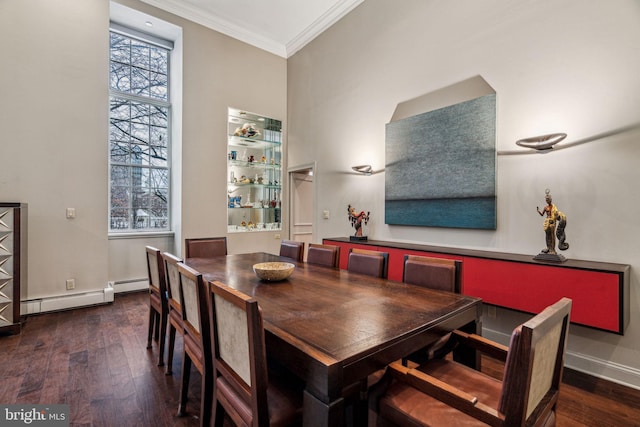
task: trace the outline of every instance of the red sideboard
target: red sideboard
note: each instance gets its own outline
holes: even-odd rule
[[[432,256],[462,261],[462,290],[464,294],[482,298],[485,303],[529,313],[537,313],[547,306],[566,296],[573,300],[571,319],[573,323],[622,335],[629,322],[629,286],[630,266],[623,264],[574,260],[570,259],[563,263],[542,262],[533,260],[533,256],[393,242],[371,240],[354,243],[347,238],[326,238],[323,243],[341,246],[340,268],[346,269],[348,260],[349,248],[357,247],[389,253],[388,279],[402,281],[404,254],[411,254]]]

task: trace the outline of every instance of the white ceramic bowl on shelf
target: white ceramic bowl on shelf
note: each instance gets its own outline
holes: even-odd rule
[[[295,268],[295,264],[284,262],[264,262],[264,263],[253,264],[253,269],[256,275],[261,279],[267,281],[280,281],[289,277],[293,272]]]

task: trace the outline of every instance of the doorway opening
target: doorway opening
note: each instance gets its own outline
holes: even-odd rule
[[[306,242],[306,248],[308,248],[308,244],[313,242],[315,226],[315,200],[316,196],[315,185],[315,170],[316,166],[314,161],[314,163],[302,165],[288,169],[289,179],[289,240]]]

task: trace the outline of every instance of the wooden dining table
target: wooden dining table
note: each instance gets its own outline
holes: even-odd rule
[[[473,334],[480,329],[481,299],[430,289],[287,259],[269,253],[250,253],[223,256],[205,259],[191,258],[184,262],[202,273],[205,281],[217,280],[256,298],[262,308],[268,357],[283,365],[305,381],[303,422],[305,426],[342,426],[345,422],[345,402],[343,391],[351,385],[360,383],[373,373],[393,362],[416,351],[456,328]],[[289,279],[278,282],[266,282],[259,279],[252,268],[255,263],[285,261],[297,265]],[[478,356],[471,350],[459,350],[456,359],[475,367],[478,363]]]

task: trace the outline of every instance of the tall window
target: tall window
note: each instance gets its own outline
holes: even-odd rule
[[[169,60],[170,52],[167,48],[112,31],[110,35],[110,133],[109,137],[110,187],[110,231],[153,231],[168,230],[170,226],[169,198],[170,194],[170,163],[168,157],[170,146]]]

